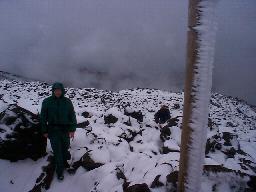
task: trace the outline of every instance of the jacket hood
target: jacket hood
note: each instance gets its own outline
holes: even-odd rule
[[[55,82],[52,86],[52,96],[54,96],[54,90],[57,89],[61,89],[62,93],[61,97],[63,97],[65,94],[66,93],[64,88],[63,84],[59,82]]]

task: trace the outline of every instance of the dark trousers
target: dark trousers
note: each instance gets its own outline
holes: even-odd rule
[[[54,156],[54,161],[56,168],[56,172],[58,175],[62,175],[64,170],[64,164],[69,158],[70,160],[70,154],[68,150],[70,145],[70,141],[69,134],[68,132],[59,131],[55,131],[50,133],[49,134],[49,138],[53,152]]]

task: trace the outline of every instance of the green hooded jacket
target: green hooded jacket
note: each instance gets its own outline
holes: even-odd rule
[[[62,83],[57,82],[53,84],[52,89],[52,95],[49,97],[44,99],[42,103],[41,114],[40,113],[41,129],[42,133],[47,133],[59,130],[70,132],[74,132],[76,129],[77,122],[75,113],[73,105],[70,99],[64,96],[65,95],[65,91],[64,87]],[[60,89],[62,90],[62,94],[58,99],[54,94],[54,90],[56,89]]]

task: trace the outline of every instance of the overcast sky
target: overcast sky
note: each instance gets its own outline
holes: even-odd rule
[[[144,87],[157,88],[175,91],[183,89],[184,72],[186,53],[186,33],[188,0],[103,0],[64,0],[60,1],[46,0],[0,0],[0,70],[6,71],[32,78],[50,82],[57,81],[63,81],[67,86],[86,87],[92,87],[115,90],[134,87]],[[256,104],[256,37],[256,0],[220,0],[217,11],[219,24],[217,39],[214,74],[214,91],[242,98],[253,104]]]

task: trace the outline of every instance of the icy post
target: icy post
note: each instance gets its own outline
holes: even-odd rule
[[[187,51],[187,63],[186,80],[184,100],[184,112],[183,119],[182,138],[180,163],[179,180],[178,191],[183,191],[196,192],[200,191],[201,185],[201,180],[205,154],[205,148],[207,132],[207,127],[209,108],[208,109],[211,94],[212,80],[212,71],[214,59],[214,55],[217,24],[216,23],[215,11],[217,0],[190,0],[189,5],[189,25]]]

